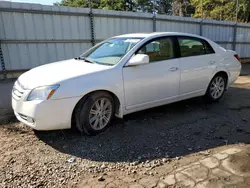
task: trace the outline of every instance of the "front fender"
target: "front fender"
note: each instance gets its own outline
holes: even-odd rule
[[[119,113],[117,115],[118,117],[122,117],[123,115],[124,93],[123,90],[123,85],[122,74],[119,74],[119,70],[117,71],[104,71],[93,74],[86,75],[75,78],[73,78],[69,80],[63,81],[58,89],[52,97],[52,99],[59,99],[75,97],[80,97],[80,99],[90,93],[96,91],[106,91],[111,93],[116,96],[119,101],[120,105]]]

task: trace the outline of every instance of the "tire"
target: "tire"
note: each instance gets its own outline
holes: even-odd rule
[[[216,74],[211,81],[207,89],[206,93],[204,97],[207,102],[216,102],[220,100],[223,96],[226,89],[227,79],[225,75],[221,74]]]
[[[114,104],[114,100],[112,96],[108,93],[106,92],[96,92],[92,94],[91,94],[86,98],[81,100],[76,107],[74,115],[75,119],[76,127],[82,134],[83,132],[89,135],[96,135],[102,132],[106,129],[107,129],[111,122],[114,116],[114,110],[115,112]]]

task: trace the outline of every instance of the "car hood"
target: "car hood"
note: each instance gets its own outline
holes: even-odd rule
[[[66,60],[48,64],[34,68],[26,72],[19,77],[18,80],[22,87],[26,89],[32,89],[41,86],[50,85],[54,84],[59,83],[64,80],[84,75],[91,73],[100,71],[105,70],[111,68],[111,66],[107,66],[103,65],[89,63],[84,61],[85,60],[81,60],[69,59],[71,60]]]

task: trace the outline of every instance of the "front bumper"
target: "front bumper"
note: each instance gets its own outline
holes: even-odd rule
[[[12,97],[12,107],[17,118],[20,121],[27,125],[36,130],[50,130],[63,129],[67,129],[71,127],[71,119],[74,108],[77,103],[80,99],[80,97],[68,98],[56,100],[36,101],[27,101],[22,99],[22,97],[19,101]]]

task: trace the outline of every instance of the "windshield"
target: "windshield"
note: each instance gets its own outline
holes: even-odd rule
[[[142,38],[112,38],[96,46],[92,49],[80,56],[83,58],[85,58],[95,63],[99,64],[108,65],[112,65],[110,66],[117,64],[123,56],[131,50]]]

